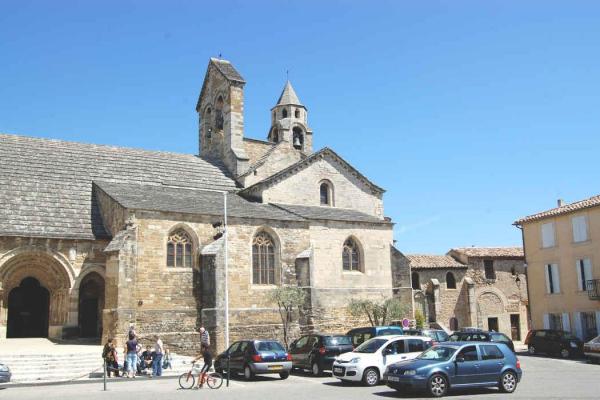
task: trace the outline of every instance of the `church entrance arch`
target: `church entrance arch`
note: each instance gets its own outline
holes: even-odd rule
[[[49,324],[49,291],[41,285],[39,281],[32,277],[27,277],[21,281],[20,285],[9,292],[8,303],[7,338],[47,337]]]
[[[93,338],[100,337],[102,333],[102,311],[104,307],[104,280],[97,272],[90,272],[83,278],[79,287],[79,302],[78,323],[81,337]]]

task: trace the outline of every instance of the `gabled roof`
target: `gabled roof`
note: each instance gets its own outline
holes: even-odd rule
[[[207,67],[203,83],[200,94],[197,101],[196,110],[198,111],[200,106],[201,100],[206,87],[208,77],[210,70],[211,65],[226,79],[231,82],[238,84],[244,85],[245,81],[238,71],[237,71],[229,61],[217,58],[211,58]]]
[[[223,193],[215,191],[153,185],[120,184],[111,182],[94,181],[95,185],[123,207],[129,209],[207,215],[222,216],[224,212]],[[229,193],[227,200],[227,214],[231,217],[294,221],[304,221],[302,217],[267,204],[249,202],[234,193]]]
[[[330,220],[350,222],[363,222],[383,224],[391,224],[391,222],[381,218],[350,209],[346,209],[326,206],[308,206],[276,203],[272,203],[274,206],[309,220]]]
[[[292,175],[298,171],[325,157],[331,157],[334,161],[338,163],[366,185],[377,194],[381,194],[385,192],[385,190],[375,184],[363,175],[355,168],[327,146],[301,160],[278,172],[265,179],[250,186],[242,190],[240,193],[249,193],[257,189],[268,187],[272,185],[280,180]]]
[[[300,101],[290,81],[288,80],[285,85],[283,90],[277,102],[276,106],[287,105],[298,105],[304,107]]]
[[[461,248],[454,248],[449,251],[454,252],[462,254],[468,257],[479,258],[524,258],[524,253],[522,247],[465,247]]]
[[[409,261],[412,269],[433,269],[456,268],[466,268],[468,266],[456,260],[452,257],[447,255],[436,255],[414,254],[407,254],[406,257]]]
[[[524,217],[514,222],[514,225],[521,225],[524,223],[540,220],[545,218],[552,217],[569,213],[593,207],[600,206],[600,194],[592,197],[579,201],[564,205],[560,207],[555,208],[535,214]]]
[[[127,184],[151,184],[179,186],[202,189],[236,190],[235,182],[228,176],[223,165],[189,154],[181,154],[102,145],[88,144],[4,134],[0,134],[0,235],[57,238],[77,238],[84,239],[105,238],[110,236],[104,227],[92,185],[93,180],[104,180]]]

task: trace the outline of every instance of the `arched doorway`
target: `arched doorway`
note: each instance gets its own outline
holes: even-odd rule
[[[97,272],[90,272],[83,278],[79,287],[79,300],[78,323],[81,337],[86,337],[93,338],[100,337],[102,333],[102,311],[104,307],[104,280]]]
[[[27,277],[21,281],[20,285],[11,290],[9,294],[8,301],[7,338],[44,337],[48,337],[49,317],[49,303],[50,295],[48,290],[40,285],[39,281],[32,277]]]

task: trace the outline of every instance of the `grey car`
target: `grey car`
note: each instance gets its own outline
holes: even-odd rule
[[[10,369],[7,364],[0,363],[0,383],[6,383],[10,382],[11,377],[11,373]]]
[[[281,379],[287,379],[292,368],[292,360],[291,356],[278,341],[272,340],[243,340],[234,343],[224,352],[217,356],[214,363],[214,367],[216,371],[221,373],[227,371],[228,361],[231,373],[243,373],[245,380],[252,380],[256,375],[269,374],[279,374]]]

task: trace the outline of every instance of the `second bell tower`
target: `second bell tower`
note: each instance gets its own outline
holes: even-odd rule
[[[312,153],[312,130],[308,127],[307,116],[307,109],[300,101],[290,81],[287,81],[277,103],[271,110],[271,128],[268,136],[268,140],[275,143],[286,142],[294,149],[307,154]]]

